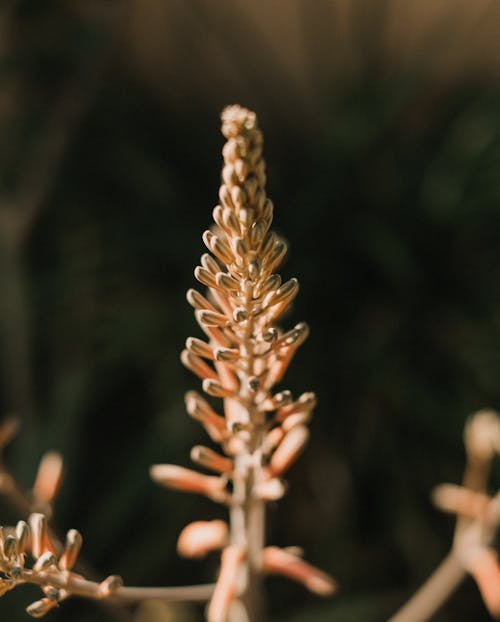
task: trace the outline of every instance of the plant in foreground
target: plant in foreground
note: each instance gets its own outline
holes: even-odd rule
[[[320,596],[333,595],[337,585],[331,577],[303,560],[297,550],[265,545],[265,506],[286,494],[283,477],[306,445],[309,434],[307,426],[316,402],[313,393],[305,393],[294,399],[289,390],[273,392],[309,331],[303,322],[284,332],[277,324],[299,290],[296,278],[283,283],[276,271],[286,252],[286,243],[270,230],[274,207],[265,194],[265,167],[262,155],[262,137],[253,112],[233,105],[222,113],[222,131],[226,139],[219,205],[213,210],[214,226],[202,236],[209,253],[203,255],[194,275],[207,289],[206,295],[190,289],[187,298],[207,339],[189,338],[181,357],[185,366],[201,379],[204,393],[223,402],[220,410],[194,390],[185,395],[188,414],[201,423],[211,440],[222,448],[222,454],[204,446],[192,447],[191,460],[213,474],[209,475],[171,464],[152,465],[150,474],[157,483],[173,489],[202,494],[229,508],[229,520],[195,521],[183,529],[177,542],[179,555],[201,558],[211,551],[221,550],[220,570],[216,584],[173,588],[126,588],[116,575],[97,583],[84,578],[77,559],[83,539],[76,530],[70,530],[63,543],[48,526],[54,497],[59,487],[62,463],[58,454],[47,454],[42,460],[32,492],[22,491],[0,460],[0,489],[28,520],[0,530],[0,596],[20,584],[33,583],[41,587],[44,596],[26,609],[32,617],[41,617],[72,595],[114,602],[133,602],[152,598],[170,601],[208,601],[207,622],[253,622],[263,620],[262,579],[265,574],[280,574],[293,579]],[[453,550],[431,577],[390,622],[418,622],[429,618],[469,571],[475,579],[492,614],[500,618],[500,570],[495,552],[490,547],[500,522],[499,497],[488,497],[486,489],[491,462],[500,449],[500,421],[495,412],[479,412],[466,427],[467,464],[463,487],[444,485],[435,490],[434,499],[439,508],[458,514]],[[11,439],[15,427],[8,421],[0,429],[0,450]]]

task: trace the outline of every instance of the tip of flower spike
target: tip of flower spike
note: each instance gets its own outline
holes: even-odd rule
[[[222,132],[225,137],[228,138],[234,137],[241,133],[242,130],[250,130],[255,128],[257,124],[256,119],[256,114],[248,109],[236,104],[237,105],[230,105],[223,110],[221,115],[222,123]]]

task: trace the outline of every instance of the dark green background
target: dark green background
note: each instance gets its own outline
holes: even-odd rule
[[[467,416],[479,407],[500,405],[500,85],[488,36],[500,22],[498,11],[469,17],[466,4],[443,2],[444,17],[421,24],[426,8],[416,15],[394,2],[256,2],[253,6],[225,1],[70,2],[10,1],[0,7],[0,159],[2,379],[0,390],[1,412],[17,412],[25,423],[18,439],[8,449],[4,460],[26,488],[30,487],[39,458],[47,449],[59,449],[66,457],[66,478],[57,502],[55,521],[60,529],[78,528],[84,535],[83,554],[101,576],[119,572],[129,585],[172,585],[213,580],[217,559],[193,562],[177,559],[174,541],[188,521],[223,516],[222,510],[201,499],[159,489],[147,478],[150,463],[169,462],[189,466],[189,447],[206,440],[202,430],[184,413],[183,394],[199,382],[180,366],[179,353],[187,336],[200,335],[183,292],[194,284],[193,270],[203,249],[201,237],[217,199],[221,160],[220,110],[235,101],[257,110],[265,136],[270,196],[275,200],[275,227],[291,244],[282,275],[299,277],[301,291],[288,322],[308,321],[312,334],[293,363],[284,386],[296,393],[315,390],[319,399],[309,449],[291,471],[289,496],[269,513],[269,543],[303,545],[309,559],[333,574],[344,587],[340,596],[327,602],[308,596],[301,587],[278,580],[269,581],[270,619],[300,622],[383,622],[435,567],[450,545],[454,522],[432,508],[428,493],[441,481],[459,482],[464,462],[462,431]],[[434,619],[444,622],[489,619],[470,579]],[[0,600],[0,618],[15,622],[28,618],[22,609],[39,595],[36,590],[21,587]],[[116,619],[97,606],[74,600],[48,618],[78,622]],[[143,612],[139,621],[200,620],[198,610]],[[10,226],[27,203],[34,212],[23,241],[14,242]],[[20,519],[3,503],[2,523]],[[353,9],[347,23],[342,6]]]

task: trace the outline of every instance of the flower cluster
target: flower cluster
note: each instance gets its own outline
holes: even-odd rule
[[[210,550],[223,548],[220,576],[208,611],[209,622],[225,620],[233,600],[245,601],[261,573],[281,573],[301,582],[309,589],[321,595],[329,595],[335,591],[335,581],[293,553],[264,545],[263,505],[282,497],[286,490],[282,478],[306,445],[309,435],[307,426],[316,402],[314,394],[305,393],[295,399],[289,390],[273,391],[274,386],[281,381],[296,351],[308,335],[308,325],[301,323],[284,332],[277,324],[299,290],[295,277],[283,283],[276,271],[285,255],[288,246],[271,229],[273,205],[265,192],[266,174],[262,152],[263,140],[254,112],[233,105],[222,112],[222,132],[227,141],[223,148],[224,165],[219,195],[220,203],[213,211],[214,226],[203,234],[203,240],[209,252],[203,255],[195,273],[196,279],[207,288],[207,295],[189,289],[186,297],[207,340],[190,337],[180,358],[185,366],[200,378],[208,400],[193,390],[186,395],[187,412],[203,426],[211,439],[222,447],[223,455],[207,447],[197,446],[192,449],[191,460],[217,475],[208,475],[174,465],[154,465],[151,470],[152,479],[170,488],[204,494],[214,501],[229,505],[231,527],[220,521],[193,523],[182,532],[178,550],[185,555],[200,556]],[[224,411],[219,414],[210,402],[210,398],[222,398]]]
[[[80,595],[99,599],[109,596],[123,584],[118,576],[112,576],[100,583],[91,583],[73,571],[82,543],[82,538],[79,532],[73,529],[68,531],[63,550],[58,552],[50,535],[46,517],[39,513],[33,513],[27,522],[19,521],[15,528],[0,528],[0,596],[19,585],[29,583],[36,584],[42,589],[44,596],[27,607],[27,613],[36,618],[42,617],[64,600],[73,595]]]

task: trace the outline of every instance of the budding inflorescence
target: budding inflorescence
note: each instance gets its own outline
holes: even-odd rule
[[[207,339],[188,338],[181,359],[184,365],[200,379],[203,390],[209,397],[223,399],[222,414],[198,393],[191,391],[186,396],[187,412],[204,427],[212,441],[220,444],[225,456],[203,446],[195,446],[190,454],[193,462],[217,475],[206,475],[171,465],[157,465],[151,468],[152,477],[161,484],[175,489],[204,494],[214,500],[229,505],[231,512],[231,537],[224,553],[219,585],[207,613],[209,621],[223,619],[230,601],[244,593],[251,581],[248,575],[256,570],[263,574],[263,542],[253,542],[252,510],[256,505],[281,498],[287,489],[282,478],[300,454],[308,440],[307,424],[315,404],[315,396],[307,392],[295,400],[289,391],[273,392],[273,387],[281,380],[297,349],[307,339],[308,327],[303,322],[285,332],[276,324],[299,292],[296,278],[284,282],[276,272],[287,250],[286,243],[272,231],[273,205],[265,193],[266,173],[262,153],[263,139],[254,113],[239,106],[230,106],[222,112],[222,132],[226,139],[223,151],[224,164],[219,195],[220,203],[213,211],[214,226],[203,234],[203,240],[209,252],[202,255],[200,264],[195,270],[195,278],[208,289],[206,295],[194,290],[188,290],[187,298]],[[284,554],[272,568],[300,581],[309,587],[316,585],[304,568],[313,568]],[[214,534],[214,527],[195,523],[197,527],[183,532],[180,547],[183,553],[198,556],[200,535]],[[226,545],[224,538],[212,538],[220,549]],[[330,591],[325,587],[314,591],[325,594]],[[285,571],[287,563],[295,570]],[[238,588],[230,583],[239,580]]]
[[[33,513],[27,522],[19,521],[15,528],[0,527],[0,596],[20,584],[31,583],[39,586],[43,592],[44,596],[27,607],[27,612],[33,617],[41,617],[56,607],[62,601],[74,594],[84,595],[99,599],[108,596],[121,585],[120,577],[113,576],[98,584],[93,584],[84,580],[81,576],[72,572],[82,545],[82,538],[79,532],[73,529],[68,532],[62,552],[58,551],[50,535],[46,516],[40,513]]]

